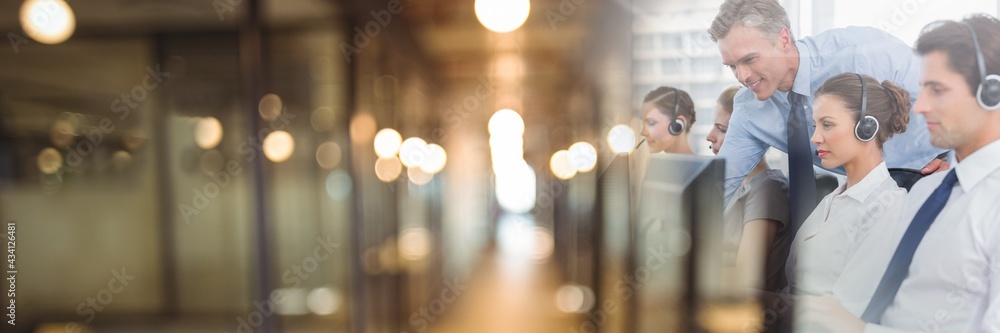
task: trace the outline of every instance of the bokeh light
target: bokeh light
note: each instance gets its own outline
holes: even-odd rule
[[[342,151],[340,147],[336,142],[329,141],[323,143],[317,148],[316,155],[316,159],[319,166],[324,169],[333,169],[340,163],[342,156]]]
[[[377,178],[383,182],[391,182],[396,180],[401,174],[403,166],[396,156],[389,156],[391,157],[379,158],[378,159],[375,164],[375,171]]]
[[[353,141],[357,143],[364,143],[371,139],[375,133],[377,124],[375,119],[370,113],[359,113],[353,117],[350,124],[350,136]]]
[[[386,128],[381,130],[375,135],[374,142],[374,147],[376,155],[381,158],[393,156],[399,152],[402,140],[401,135],[395,130],[391,128]]]
[[[425,259],[430,252],[432,243],[431,240],[432,235],[427,229],[419,227],[415,227],[413,228],[407,228],[402,231],[398,242],[399,242],[398,248],[403,259],[414,261]]]
[[[570,163],[568,150],[560,150],[553,154],[550,160],[550,168],[554,176],[565,181],[572,178],[577,174],[577,170]]]
[[[501,109],[494,113],[491,117],[488,123],[488,130],[490,135],[507,137],[523,135],[525,125],[522,117],[516,111],[509,109]]]
[[[407,176],[411,183],[418,185],[423,185],[429,183],[433,179],[434,175],[424,171],[418,167],[407,167]]]
[[[540,261],[544,261],[551,257],[554,250],[554,237],[552,233],[549,229],[542,227],[536,227],[534,230],[534,236],[535,246],[532,255],[533,259]]]
[[[342,301],[342,297],[337,289],[326,287],[320,287],[309,292],[306,297],[306,304],[309,311],[316,315],[329,315],[335,313],[340,307]]]
[[[530,12],[530,0],[476,0],[474,7],[477,18],[482,25],[488,29],[495,32],[504,33],[515,30],[522,26],[528,17]]]
[[[615,154],[624,153],[630,153],[635,149],[636,141],[635,132],[627,125],[616,125],[610,129],[607,136],[607,140],[610,148]]]
[[[136,131],[126,131],[122,139],[122,142],[126,149],[130,151],[135,151],[144,145],[146,141],[146,139]]]
[[[63,148],[69,145],[73,140],[76,133],[76,125],[69,119],[63,119],[61,116],[53,125],[50,137],[53,145],[59,148]]]
[[[586,313],[593,307],[596,301],[595,295],[591,289],[585,286],[574,284],[567,284],[560,287],[557,292],[556,301],[558,308],[562,311],[568,313]]]
[[[37,165],[40,171],[44,174],[52,174],[58,171],[62,167],[63,161],[63,157],[59,151],[54,148],[49,147],[42,150],[37,157]]]
[[[443,147],[436,144],[428,144],[428,154],[426,159],[419,167],[428,173],[435,174],[441,171],[445,167],[447,160],[446,152]]]
[[[529,212],[534,207],[536,200],[536,176],[534,170],[522,160],[517,163],[511,163],[508,168],[494,170],[496,177],[496,182],[495,191],[497,196],[497,200],[502,209],[508,212],[517,214]]]
[[[294,139],[288,132],[282,131],[274,131],[266,136],[263,142],[263,152],[266,157],[273,162],[279,163],[288,159],[294,151]]]
[[[595,168],[597,160],[597,151],[592,144],[585,142],[578,142],[572,145],[571,145],[568,151],[568,160],[570,165],[578,172],[589,172]]]
[[[278,95],[272,93],[264,95],[260,100],[258,107],[259,113],[262,118],[267,121],[272,121],[278,118],[282,111],[283,105],[282,101]]]
[[[333,109],[326,107],[318,107],[312,112],[310,120],[311,126],[318,132],[326,132],[332,130],[336,123],[336,114]]]
[[[423,139],[415,137],[411,137],[402,142],[399,148],[399,157],[403,165],[409,168],[415,168],[420,166],[427,159],[429,152],[428,145]]]
[[[111,158],[112,162],[112,168],[116,171],[121,171],[127,168],[131,164],[132,160],[132,155],[127,151],[119,150],[113,153]]]
[[[346,171],[340,170],[334,170],[326,177],[325,188],[327,193],[330,198],[336,200],[342,200],[349,197],[352,189],[352,181]]]
[[[282,315],[304,315],[309,313],[306,303],[306,301],[308,290],[304,288],[279,288],[274,291],[280,294],[279,298],[285,300],[282,302],[274,302],[275,312]]]
[[[220,121],[213,117],[200,117],[202,118],[197,118],[194,129],[194,136],[196,145],[203,149],[213,149],[220,143],[223,136],[223,128]]]
[[[27,35],[36,41],[45,44],[56,44],[61,43],[68,39],[73,33],[75,29],[75,15],[69,5],[64,0],[26,0],[22,5],[20,11],[20,19],[22,27]]]

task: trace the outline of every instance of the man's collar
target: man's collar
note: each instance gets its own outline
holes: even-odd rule
[[[965,158],[955,166],[960,185],[967,194],[970,191],[981,181],[994,172],[1000,169],[1000,159],[996,158],[1000,155],[1000,139],[988,144],[977,150]]]
[[[811,87],[811,69],[810,62],[811,55],[806,44],[800,41],[796,41],[794,44],[798,52],[798,68],[793,83],[792,92],[794,92],[804,96],[812,96],[813,90]]]

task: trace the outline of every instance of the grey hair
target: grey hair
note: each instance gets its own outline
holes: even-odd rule
[[[714,43],[726,37],[734,27],[740,26],[756,28],[771,37],[777,37],[782,28],[787,28],[791,37],[790,22],[787,13],[776,0],[726,0],[720,7],[719,12],[712,22],[708,32]]]

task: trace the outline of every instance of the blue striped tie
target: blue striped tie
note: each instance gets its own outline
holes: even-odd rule
[[[872,298],[861,319],[868,323],[879,323],[884,312],[893,301],[902,282],[906,277],[916,249],[928,229],[945,206],[958,179],[954,167],[946,176],[941,184],[928,198],[920,208],[905,232]]]

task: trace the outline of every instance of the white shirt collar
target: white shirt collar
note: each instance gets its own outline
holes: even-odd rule
[[[1000,140],[996,140],[975,151],[955,166],[958,179],[961,187],[967,193],[971,191],[975,186],[990,174],[1000,169],[1000,159],[996,158],[1000,155]]]
[[[844,190],[841,189],[837,192],[843,192],[839,195],[845,195],[859,202],[864,202],[870,194],[874,192],[890,175],[885,162],[883,161],[873,169],[860,181],[851,187]],[[846,184],[845,184],[840,187],[846,187]]]

